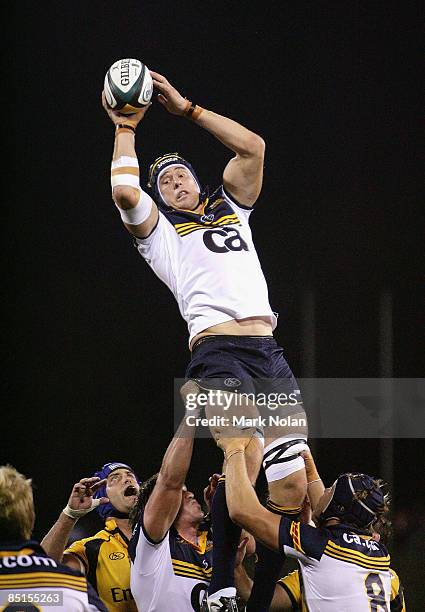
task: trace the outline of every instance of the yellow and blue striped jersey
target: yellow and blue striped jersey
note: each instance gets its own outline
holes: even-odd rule
[[[76,541],[66,549],[65,554],[72,553],[83,563],[88,579],[98,593],[110,612],[138,612],[130,587],[130,561],[128,551],[128,539],[117,526],[115,520],[111,518],[106,521],[104,528],[93,536]]]
[[[88,582],[86,577],[79,572],[57,562],[48,556],[36,541],[25,541],[23,542],[2,542],[0,546],[0,609],[5,611],[10,610],[45,610],[61,612],[65,610],[76,612],[98,611],[106,612],[106,608]]]
[[[197,546],[186,540],[172,527],[161,542],[155,542],[151,540],[146,532],[141,518],[132,537],[130,545],[130,554],[132,562],[131,573],[131,587],[139,609],[146,612],[199,612],[202,600],[211,578],[212,570],[212,544],[207,531],[199,533]]]
[[[384,545],[350,526],[341,524],[326,528],[316,528],[282,517],[280,528],[280,548],[287,555],[298,559],[300,566],[304,604],[307,610],[334,612],[369,612],[372,608],[384,612],[390,610],[391,586],[390,557]]]
[[[277,584],[285,590],[291,601],[293,612],[308,612],[302,590],[302,584],[299,570],[295,570],[286,576],[280,579]],[[405,607],[404,592],[397,573],[390,567],[391,580],[390,612],[407,612]]]

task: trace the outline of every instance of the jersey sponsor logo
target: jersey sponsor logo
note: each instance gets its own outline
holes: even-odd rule
[[[108,470],[109,468],[109,473],[119,468],[124,467],[123,464],[117,463],[112,463],[114,464],[110,464]]]
[[[34,566],[44,566],[57,567],[57,564],[54,560],[47,557],[39,557],[35,555],[21,555],[17,556],[6,556],[0,559],[0,567],[7,568],[25,567]]]
[[[348,543],[354,543],[359,545],[370,550],[375,551],[379,550],[379,545],[375,541],[370,539],[366,540],[362,538],[355,534],[343,533],[343,539]]]
[[[226,253],[232,251],[249,251],[248,246],[241,236],[238,230],[235,228],[224,227],[220,229],[208,230],[203,233],[203,241],[206,247],[211,251],[217,253]]]
[[[130,588],[124,589],[123,589],[119,587],[113,587],[111,588],[112,600],[116,603],[127,601],[132,601],[134,598],[131,592]]]
[[[159,170],[166,164],[168,164],[172,162],[181,162],[181,158],[177,156],[165,156],[162,160],[158,162],[155,166],[156,169]]]
[[[115,552],[110,553],[109,558],[111,560],[120,560],[124,558],[125,558],[125,554],[117,551]]]
[[[201,222],[214,221],[214,214],[212,213],[208,213],[210,214],[202,215],[201,218]]]
[[[235,378],[229,377],[224,380],[224,384],[228,387],[233,387],[231,388],[238,387],[243,383],[237,378]]]

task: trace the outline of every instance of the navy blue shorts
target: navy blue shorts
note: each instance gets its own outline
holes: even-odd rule
[[[192,352],[192,357],[186,371],[186,379],[196,380],[203,387],[209,389],[219,389],[244,393],[273,392],[289,392],[296,391],[299,395],[299,388],[294,376],[284,356],[283,350],[272,336],[246,336],[219,335],[215,336],[205,336],[195,342]]]

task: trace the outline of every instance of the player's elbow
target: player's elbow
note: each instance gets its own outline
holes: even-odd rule
[[[264,158],[266,144],[262,137],[252,131],[247,138],[245,143],[246,155],[262,159]]]
[[[184,484],[185,480],[181,474],[178,475],[174,473],[172,469],[168,469],[166,466],[162,466],[160,471],[158,480],[163,488],[170,491],[181,490]]]
[[[245,527],[249,520],[249,516],[243,507],[230,504],[228,507],[230,519],[241,527]]]
[[[116,204],[120,209],[124,210],[128,210],[132,208],[135,208],[139,200],[140,192],[134,188],[129,186],[124,185],[120,185],[113,188],[113,198]]]

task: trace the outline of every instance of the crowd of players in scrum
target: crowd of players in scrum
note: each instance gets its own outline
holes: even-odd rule
[[[218,473],[211,476],[205,489],[202,508],[185,484],[193,448],[193,438],[175,435],[166,452],[159,472],[142,483],[131,467],[121,462],[105,464],[94,476],[82,479],[74,485],[68,503],[40,545],[31,540],[34,517],[31,482],[10,466],[0,467],[0,510],[1,538],[0,573],[1,605],[7,605],[7,598],[26,595],[28,601],[42,593],[62,593],[64,610],[109,610],[114,611],[177,610],[186,611],[206,609],[205,596],[212,575],[211,506],[220,487],[229,488],[228,501],[230,517],[243,527],[234,564],[234,576],[238,610],[243,610],[251,595],[256,542],[260,541],[298,559],[300,568],[275,581],[269,609],[273,612],[292,610],[405,610],[403,590],[396,572],[391,567],[384,544],[388,526],[386,519],[387,507],[378,482],[374,484],[364,475],[350,475],[355,490],[350,507],[339,508],[345,502],[347,475],[339,477],[334,489],[325,490],[310,452],[303,452],[309,493],[298,521],[291,521],[269,512],[257,499],[243,466],[250,444],[249,438],[229,438],[219,443],[224,451],[227,484]],[[95,508],[105,522],[103,529],[93,536],[67,544],[77,520]],[[316,609],[311,584],[325,597],[332,589],[332,597]],[[332,490],[331,512],[325,510]],[[365,506],[372,509],[373,518],[370,522]],[[359,574],[366,586],[360,591]],[[313,529],[318,533],[318,540],[312,538]],[[339,597],[339,604],[331,601],[333,597]]]

